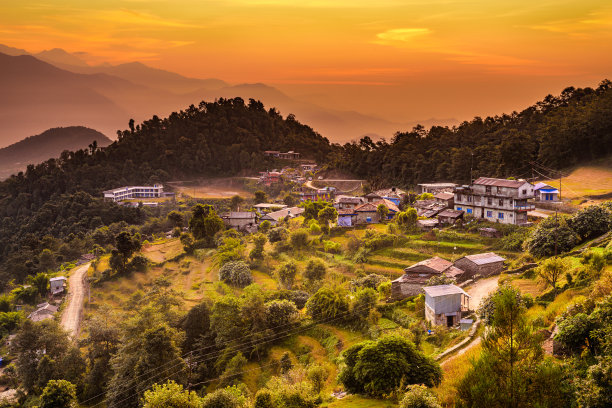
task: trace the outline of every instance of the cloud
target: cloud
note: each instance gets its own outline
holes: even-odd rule
[[[428,35],[432,33],[431,29],[425,28],[398,28],[396,29],[391,29],[376,35],[375,43],[387,45],[393,44],[404,43],[408,43],[416,38]]]

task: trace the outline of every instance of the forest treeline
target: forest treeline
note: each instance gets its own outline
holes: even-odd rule
[[[473,179],[480,176],[499,177],[531,177],[531,161],[555,169],[564,168],[610,154],[612,150],[612,82],[604,79],[596,89],[567,87],[559,96],[549,96],[520,112],[485,118],[476,117],[453,128],[436,126],[428,130],[419,125],[408,132],[397,132],[390,142],[373,140],[366,136],[358,142],[346,144],[330,158],[331,164],[373,182],[376,186],[394,184],[407,187],[424,182],[440,181],[469,182],[471,168]]]
[[[144,222],[142,215],[101,201],[101,191],[124,185],[161,182],[171,179],[211,176],[229,176],[273,168],[282,164],[262,155],[265,150],[294,150],[319,163],[351,172],[356,176],[368,179],[376,186],[396,185],[409,188],[420,182],[439,181],[469,182],[470,176],[530,177],[531,161],[550,167],[560,168],[610,154],[612,150],[612,82],[605,80],[596,88],[567,88],[558,97],[550,96],[520,112],[482,119],[478,117],[453,128],[435,126],[428,130],[419,125],[409,132],[398,132],[391,141],[374,141],[368,137],[342,146],[334,144],[289,114],[285,119],[274,107],[266,110],[261,102],[236,98],[201,103],[162,119],[156,116],[140,125],[131,121],[128,129],[118,132],[118,140],[102,150],[93,142],[88,149],[63,152],[58,159],[51,159],[0,182],[0,278],[22,276],[34,271],[31,264],[46,247],[42,244],[45,236],[69,242],[101,225],[123,221],[131,224]]]

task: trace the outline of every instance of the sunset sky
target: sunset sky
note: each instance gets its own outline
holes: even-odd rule
[[[57,47],[81,54],[89,63],[141,61],[153,66],[200,78],[215,77],[234,83],[263,82],[280,88],[304,100],[339,109],[354,109],[400,122],[434,117],[464,119],[520,109],[551,93],[558,93],[566,86],[596,86],[601,79],[612,77],[612,2],[583,0],[514,0],[510,1],[400,0],[258,0],[173,0],[8,1],[0,0],[0,43],[34,52]]]

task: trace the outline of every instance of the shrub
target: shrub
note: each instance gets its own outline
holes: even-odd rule
[[[384,282],[389,280],[384,276],[372,273],[365,276],[352,281],[350,285],[354,288],[370,288],[375,290],[378,289],[379,285]]]
[[[297,307],[292,301],[286,300],[273,300],[265,304],[265,319],[267,327],[274,330],[280,330],[284,331],[287,330],[298,321],[299,313]]]
[[[341,290],[334,290],[328,287],[322,287],[307,301],[306,308],[309,315],[314,319],[343,318],[347,317],[349,309],[349,303]]]
[[[587,207],[573,215],[568,221],[569,226],[583,239],[587,239],[596,236],[600,235],[608,231],[612,228],[612,213],[603,206],[599,205],[594,205]]]
[[[441,406],[438,402],[434,394],[426,387],[422,385],[413,384],[415,385],[409,385],[406,393],[400,403],[398,408],[441,408]]]
[[[323,240],[322,243],[323,243],[324,251],[328,253],[336,254],[340,254],[342,252],[342,248],[340,244],[339,243],[327,240]]]
[[[304,229],[298,229],[298,230],[291,232],[289,238],[292,247],[296,250],[300,250],[304,249],[308,247],[308,232]]]
[[[286,228],[282,227],[278,227],[276,228],[270,229],[268,233],[268,240],[272,243],[278,242],[283,240],[287,238],[288,234],[288,230]]]
[[[241,261],[235,262],[229,262],[225,264],[220,268],[219,273],[219,279],[229,284],[240,287],[245,287],[253,283],[253,279],[250,268],[245,262]]]
[[[541,257],[554,255],[555,251],[559,253],[565,252],[570,250],[580,242],[580,238],[567,223],[567,218],[562,216],[553,216],[541,221],[533,231],[529,239],[525,244],[530,253],[537,257]]]
[[[235,386],[218,389],[204,397],[202,405],[202,408],[241,408],[247,406],[247,400],[242,391]]]
[[[297,264],[293,261],[289,261],[280,266],[280,267],[277,271],[277,276],[278,274],[279,281],[284,288],[289,289],[293,286],[297,273]]]
[[[304,273],[304,277],[310,281],[321,280],[325,277],[327,270],[325,263],[319,259],[312,259],[307,263],[306,269]]]

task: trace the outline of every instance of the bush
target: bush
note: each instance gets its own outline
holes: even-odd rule
[[[311,281],[316,281],[324,279],[325,275],[326,275],[327,269],[325,264],[322,260],[318,259],[311,259],[308,263],[306,269],[304,273],[305,278]]]
[[[418,385],[414,384],[409,386],[406,393],[400,403],[398,408],[441,408],[441,406],[438,402],[434,394],[426,387],[422,385]]]
[[[289,238],[292,247],[296,250],[301,250],[307,248],[309,243],[308,238],[308,232],[304,229],[298,229],[298,230],[291,232]]]
[[[279,279],[279,281],[284,288],[289,289],[293,286],[297,273],[297,265],[294,261],[290,261],[285,263],[277,270],[277,274]]]
[[[569,226],[579,235],[581,239],[586,239],[606,233],[612,228],[612,213],[603,206],[601,205],[593,205],[588,207],[587,207],[573,215],[568,221]]]
[[[580,242],[580,238],[567,223],[567,218],[562,216],[552,216],[542,221],[541,221],[533,231],[529,239],[525,244],[530,253],[537,257],[541,257],[554,255],[556,250],[559,253],[569,251]]]
[[[369,288],[377,290],[380,284],[389,280],[384,276],[372,273],[365,276],[352,281],[351,283],[351,287],[356,288]]]
[[[247,406],[247,400],[242,391],[235,386],[218,389],[204,397],[202,405],[202,408],[241,408]]]
[[[288,235],[289,234],[287,229],[283,227],[278,227],[276,228],[270,229],[268,233],[268,240],[272,243],[278,242],[286,239]]]
[[[225,264],[220,268],[219,273],[219,279],[229,284],[240,287],[245,287],[253,283],[253,279],[250,268],[245,262],[241,261],[235,262],[229,262]]]
[[[143,272],[147,269],[149,262],[149,260],[145,257],[141,255],[135,255],[129,264],[129,269],[133,271]]]
[[[440,383],[442,376],[442,372],[437,362],[418,351],[413,343],[401,336],[391,335],[375,341],[368,341],[356,344],[349,348],[343,353],[345,365],[338,378],[348,391],[354,393],[365,393],[371,396],[380,397],[392,393],[402,384],[423,384],[430,387]]]
[[[343,319],[348,317],[349,303],[344,294],[339,290],[334,290],[328,287],[322,287],[307,301],[306,308],[309,315],[311,317],[318,320],[322,319],[337,318],[337,317]]]
[[[342,248],[340,244],[339,243],[327,240],[323,240],[322,243],[323,243],[324,251],[328,253],[336,254],[340,254],[342,252]]]
[[[287,330],[298,321],[299,315],[298,309],[292,301],[286,300],[273,300],[265,304],[265,316],[266,326],[271,329],[283,331]]]

